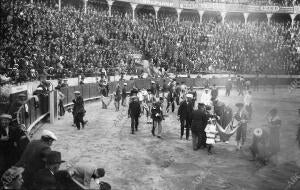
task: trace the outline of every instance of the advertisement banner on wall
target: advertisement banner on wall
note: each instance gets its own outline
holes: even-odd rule
[[[171,0],[134,0],[134,3],[141,4],[150,5],[154,5],[162,7],[174,7],[176,3],[176,0],[175,3]],[[133,2],[132,0],[131,2]]]
[[[233,4],[217,3],[202,3],[198,5],[198,7],[204,10],[220,11],[223,12],[247,12],[247,5],[239,4]]]
[[[268,12],[273,13],[277,12],[281,9],[280,8],[279,6],[260,6],[260,11],[264,12]]]

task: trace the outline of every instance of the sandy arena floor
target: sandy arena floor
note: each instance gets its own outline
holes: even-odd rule
[[[254,111],[253,120],[249,125],[247,146],[251,143],[252,133],[253,128],[262,126],[267,111],[276,106],[283,123],[281,131],[281,151],[279,155],[277,166],[271,164],[263,167],[254,162],[249,161],[250,155],[246,146],[242,151],[235,151],[235,134],[228,144],[220,143],[215,146],[215,154],[210,156],[206,150],[192,151],[192,141],[180,140],[180,125],[175,113],[171,113],[163,123],[163,139],[159,139],[151,135],[151,125],[147,124],[145,116],[141,116],[139,130],[135,135],[130,134],[130,121],[127,117],[127,107],[122,107],[120,112],[116,112],[112,103],[107,110],[103,110],[99,101],[86,104],[88,126],[83,130],[79,131],[72,126],[72,115],[68,112],[63,119],[57,121],[54,125],[46,124],[42,126],[34,138],[38,138],[41,129],[49,129],[57,135],[58,141],[54,143],[53,149],[62,152],[63,159],[68,162],[60,167],[64,168],[76,163],[93,162],[106,170],[106,175],[102,180],[110,183],[114,190],[216,190],[224,189],[233,190],[281,190],[285,189],[290,178],[300,171],[300,153],[295,141],[297,129],[300,122],[297,109],[300,109],[300,90],[290,94],[285,90],[281,89],[276,91],[276,95],[272,95],[271,90],[257,92],[253,92]],[[242,101],[242,97],[237,96],[237,91],[233,91],[231,97],[225,97],[221,89],[219,99],[235,108],[234,103]],[[202,92],[198,91],[198,98]],[[297,185],[300,190],[300,181]]]

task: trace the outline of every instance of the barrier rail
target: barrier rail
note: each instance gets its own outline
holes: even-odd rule
[[[45,95],[41,95],[38,97],[32,97],[29,99],[18,109],[17,114],[17,120],[18,124],[24,124],[29,133],[32,128],[34,126],[49,114],[49,96]]]
[[[24,124],[29,132],[35,125],[49,114],[49,95],[40,95],[38,98],[38,104],[35,96],[26,101],[24,105],[18,110],[17,115],[17,120],[19,124]],[[73,86],[62,88],[61,90],[65,97],[63,101],[64,106],[68,106],[72,104],[72,100],[74,99],[74,91],[80,91],[82,96],[85,101],[96,99],[100,97],[97,84],[91,83],[77,86]],[[180,83],[184,81],[187,86],[192,86],[196,88],[203,88],[215,84],[220,87],[225,86],[228,78],[217,78],[213,77],[208,79],[206,78],[177,78],[176,81]],[[136,79],[138,80],[120,81],[121,82],[116,81],[109,83],[109,93],[115,92],[118,83],[122,86],[126,81],[128,90],[134,88],[132,87],[149,89],[150,87],[151,79]],[[259,85],[271,85],[273,84],[278,85],[289,85],[296,78],[259,78]],[[163,79],[160,78],[155,80],[155,82],[159,82],[161,88],[163,85]],[[53,98],[57,105],[58,103],[57,98]],[[250,81],[254,84],[254,78],[251,78]],[[170,81],[170,79],[166,79],[167,85]],[[54,110],[57,114],[57,109],[56,105]],[[57,115],[55,113],[55,118]],[[39,104],[39,106],[36,105]]]

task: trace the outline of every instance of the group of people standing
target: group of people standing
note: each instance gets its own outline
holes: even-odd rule
[[[130,93],[128,115],[131,119],[131,133],[134,134],[138,131],[139,119],[144,112],[147,117],[151,117],[152,121],[152,127],[151,132],[153,136],[162,137],[162,122],[165,118],[165,112],[174,112],[176,104],[178,107],[177,117],[180,122],[180,139],[182,139],[185,134],[185,139],[189,140],[191,134],[192,138],[193,150],[203,149],[207,148],[209,154],[211,154],[213,145],[217,142],[221,141],[228,143],[229,138],[235,133],[236,149],[239,150],[243,148],[247,139],[248,123],[251,122],[253,109],[252,106],[252,93],[250,89],[250,84],[245,85],[244,81],[242,87],[237,85],[237,90],[239,94],[244,96],[243,101],[235,104],[237,108],[236,112],[234,113],[231,107],[218,100],[219,91],[215,84],[210,87],[204,88],[199,98],[197,93],[191,86],[189,89],[183,81],[180,85],[175,79],[168,84],[168,90],[161,89],[164,95],[160,97],[161,93],[157,93],[156,85],[154,81],[151,82],[151,89],[141,89],[133,88]],[[229,96],[232,85],[230,80],[229,90],[226,86],[226,91],[225,95]],[[257,153],[254,144],[253,146],[253,154],[255,158]],[[121,94],[120,88],[117,88],[116,94]],[[275,136],[279,139],[278,130]],[[166,99],[166,107],[163,106]],[[126,98],[125,92],[124,97]],[[274,136],[274,134],[269,135]]]

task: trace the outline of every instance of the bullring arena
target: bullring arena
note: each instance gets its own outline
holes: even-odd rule
[[[220,143],[216,145],[216,154],[209,156],[206,151],[193,152],[191,141],[179,140],[180,124],[175,113],[170,113],[163,123],[163,140],[154,138],[151,134],[151,125],[147,124],[144,114],[140,120],[140,129],[134,137],[130,133],[130,120],[127,115],[127,107],[121,108],[120,112],[115,112],[113,104],[109,106],[107,110],[103,110],[99,101],[91,102],[86,105],[88,125],[84,130],[78,131],[73,127],[71,114],[67,114],[64,119],[57,121],[54,125],[44,124],[41,129],[51,129],[60,140],[54,144],[53,148],[63,152],[63,158],[73,164],[79,162],[95,162],[106,169],[107,173],[103,180],[113,183],[113,189],[168,189],[172,190],[213,189],[247,190],[268,189],[276,189],[281,190],[287,187],[289,181],[299,170],[299,150],[295,139],[297,132],[299,121],[297,110],[299,105],[300,97],[299,93],[290,94],[285,88],[276,89],[276,94],[272,96],[272,91],[269,87],[266,91],[262,90],[253,94],[254,114],[249,128],[246,148],[250,146],[253,129],[262,126],[265,122],[265,114],[274,106],[280,108],[280,116],[284,122],[281,134],[281,150],[276,168],[274,165],[262,166],[254,162],[248,161],[251,157],[248,148],[238,153],[235,148],[235,134],[228,144]],[[226,98],[224,88],[220,92],[220,99],[233,108],[236,102],[242,101],[241,97],[237,96],[237,92],[233,91],[232,96]],[[196,90],[200,96],[202,90]],[[39,137],[39,133],[36,133],[35,137]]]
[[[300,190],[300,5],[300,0],[16,0],[0,0],[0,95],[0,189],[37,190],[86,190],[90,189],[115,190]]]

